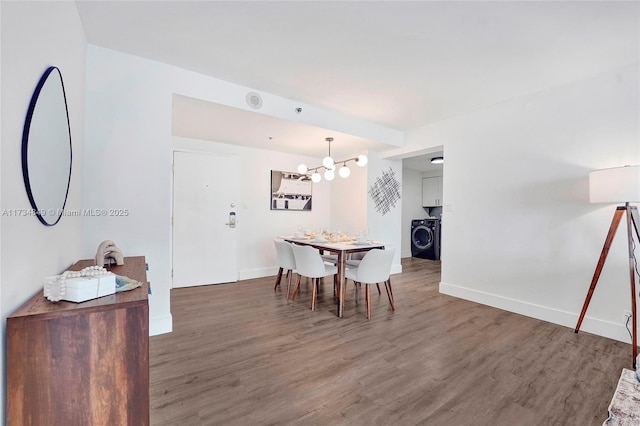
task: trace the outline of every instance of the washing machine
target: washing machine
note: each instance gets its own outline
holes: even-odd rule
[[[429,218],[427,219],[420,219],[412,220],[411,231],[411,246],[412,256],[426,259],[439,260],[440,258],[440,219]]]

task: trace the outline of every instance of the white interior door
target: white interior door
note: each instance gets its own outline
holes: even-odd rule
[[[229,225],[236,213],[236,197],[238,196],[237,157],[210,154],[174,151],[173,189],[173,224],[172,231],[173,287],[183,287],[232,282],[237,281],[237,246],[236,227]]]

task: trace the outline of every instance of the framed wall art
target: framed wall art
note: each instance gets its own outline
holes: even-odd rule
[[[312,207],[312,182],[310,176],[294,172],[279,171],[271,170],[271,201],[270,210],[277,210],[302,211],[311,211]]]

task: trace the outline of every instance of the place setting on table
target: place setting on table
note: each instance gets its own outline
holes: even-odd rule
[[[368,232],[364,231],[356,232],[350,235],[337,231],[320,230],[314,231],[299,229],[292,234],[294,235],[285,236],[279,238],[295,241],[325,243],[343,243],[355,245],[369,245],[374,244],[378,245],[382,242],[371,240],[367,238]]]
[[[348,256],[354,253],[366,252],[372,249],[385,249],[385,243],[380,241],[372,240],[367,238],[369,232],[358,232],[351,236],[337,231],[333,232],[324,230],[320,231],[312,231],[299,229],[291,236],[278,237],[285,241],[294,244],[311,246],[319,250],[321,255],[326,251],[334,255],[337,268],[337,277],[339,285],[337,313],[339,317],[343,317],[344,307],[344,297],[339,296],[345,294],[346,282],[344,271]],[[330,261],[330,256],[326,256],[326,260]]]

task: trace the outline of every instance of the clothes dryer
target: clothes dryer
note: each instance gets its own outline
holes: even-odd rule
[[[412,220],[411,231],[411,246],[412,256],[426,259],[439,260],[440,258],[440,220],[429,218],[427,219],[420,219]]]

